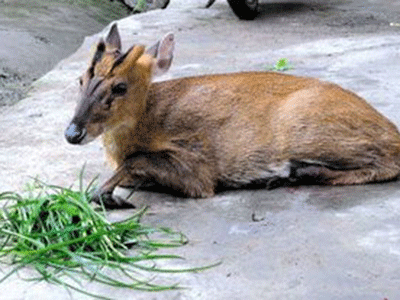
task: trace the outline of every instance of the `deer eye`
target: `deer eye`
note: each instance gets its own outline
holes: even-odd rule
[[[112,94],[115,96],[120,96],[124,95],[127,91],[127,84],[123,83],[120,83],[118,84],[113,87],[112,88]]]
[[[79,77],[79,85],[82,86],[83,85],[83,81],[82,77]]]

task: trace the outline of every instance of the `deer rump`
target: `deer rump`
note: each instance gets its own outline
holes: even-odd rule
[[[112,193],[116,186],[162,190],[189,197],[212,197],[218,189],[254,186],[271,188],[287,184],[321,184],[342,185],[386,181],[397,178],[399,174],[400,135],[396,127],[359,96],[336,85],[310,78],[287,75],[271,72],[249,72],[191,77],[153,83],[152,78],[167,71],[171,66],[175,43],[173,34],[169,34],[148,49],[141,45],[132,46],[125,54],[121,50],[121,39],[115,23],[106,38],[98,43],[96,52],[87,70],[80,78],[80,99],[73,118],[64,135],[69,143],[81,145],[87,143],[102,135],[106,154],[115,168],[115,173],[98,191],[94,197],[97,202],[101,200],[108,207],[133,206],[125,199],[113,198]]]

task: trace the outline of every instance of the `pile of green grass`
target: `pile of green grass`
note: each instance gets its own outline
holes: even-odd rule
[[[85,189],[81,187],[79,191],[40,183],[27,197],[14,192],[8,192],[0,194],[0,230],[0,262],[10,264],[13,269],[0,279],[0,283],[24,267],[30,267],[37,271],[38,276],[28,280],[43,280],[99,298],[105,298],[83,290],[80,282],[84,279],[115,287],[126,288],[149,291],[159,291],[179,288],[177,284],[167,285],[155,283],[142,274],[152,272],[180,272],[199,271],[209,267],[186,269],[167,269],[157,267],[156,260],[179,259],[181,256],[155,253],[162,248],[178,247],[187,243],[185,236],[166,228],[155,228],[142,224],[140,220],[146,209],[138,211],[128,219],[118,222],[108,222],[104,206],[96,210],[90,202],[91,184]]]

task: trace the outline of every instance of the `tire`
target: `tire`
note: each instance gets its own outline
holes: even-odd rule
[[[258,14],[258,0],[227,0],[230,6],[234,12],[240,19],[247,20],[253,20]]]

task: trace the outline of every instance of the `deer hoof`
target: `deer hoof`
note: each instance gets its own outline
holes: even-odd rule
[[[135,206],[131,203],[120,197],[113,196],[113,192],[106,192],[99,190],[93,196],[91,200],[96,203],[103,206],[108,209],[129,208],[135,208]]]

